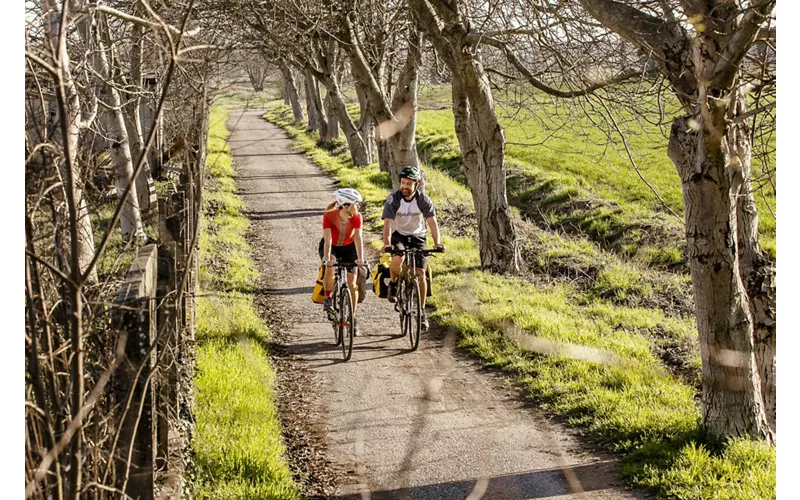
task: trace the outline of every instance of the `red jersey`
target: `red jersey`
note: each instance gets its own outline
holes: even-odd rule
[[[323,216],[323,229],[331,228],[332,245],[337,246],[344,246],[348,245],[354,241],[355,229],[362,228],[362,215],[359,213],[350,218],[345,222],[341,222],[339,214],[339,210],[329,210]]]

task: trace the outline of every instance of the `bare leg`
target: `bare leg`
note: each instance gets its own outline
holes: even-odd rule
[[[325,265],[325,271],[323,283],[324,290],[326,294],[330,292],[333,288],[334,276],[334,270],[333,266]]]
[[[391,261],[390,268],[390,278],[392,282],[396,281],[399,275],[403,258],[402,256],[393,256]]]
[[[352,303],[353,311],[353,316],[355,319],[356,313],[358,295],[358,291],[355,280],[355,274],[348,272],[347,275],[347,280],[350,291]]]
[[[427,286],[427,282],[425,278],[425,270],[423,269],[417,268],[416,271],[418,278],[421,300],[421,307],[424,311],[426,300]]]

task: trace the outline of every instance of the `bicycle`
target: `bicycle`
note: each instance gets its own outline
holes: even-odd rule
[[[400,244],[391,249],[389,253],[404,257],[397,283],[397,289],[395,309],[400,315],[401,334],[409,336],[412,352],[418,348],[420,336],[422,313],[422,299],[420,295],[419,279],[426,277],[417,275],[415,255],[428,256],[434,253],[442,253],[442,249],[418,249],[414,248],[406,249]],[[410,260],[413,265],[408,265]]]
[[[352,298],[346,278],[346,272],[348,268],[357,267],[355,263],[341,262],[337,262],[333,264],[335,271],[334,282],[331,295],[332,303],[332,310],[329,316],[334,332],[335,345],[338,346],[341,344],[344,361],[348,361],[352,355],[355,321],[353,314],[353,309]]]

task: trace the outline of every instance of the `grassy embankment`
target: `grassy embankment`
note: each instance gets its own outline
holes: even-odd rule
[[[196,498],[221,499],[282,499],[301,498],[286,463],[273,392],[275,373],[267,358],[266,344],[271,333],[256,313],[252,295],[256,272],[244,235],[249,222],[241,212],[245,205],[236,195],[225,123],[227,116],[225,109],[214,105],[210,118],[206,188],[204,194],[200,246],[200,280],[201,296],[197,303],[197,394],[195,411],[197,420],[193,446],[197,475]]]
[[[562,259],[575,266],[604,264],[591,286],[566,279],[507,278],[480,271],[477,245],[462,224],[457,236],[451,229],[459,221],[452,217],[453,224],[444,223],[443,240],[449,251],[433,261],[436,293],[431,302],[436,308],[433,318],[446,328],[455,328],[460,334],[459,346],[481,358],[488,365],[502,369],[528,390],[529,396],[551,413],[563,416],[568,424],[582,426],[589,435],[624,455],[624,471],[633,485],[652,488],[662,494],[683,498],[731,498],[756,499],[775,497],[775,451],[764,444],[744,441],[716,443],[701,434],[698,402],[694,399],[699,362],[692,338],[696,336],[692,319],[683,313],[684,305],[666,312],[655,302],[641,299],[647,292],[669,294],[669,290],[655,290],[664,283],[685,278],[654,270],[642,270],[605,251],[589,238],[576,239],[548,231],[533,230],[530,236],[545,254],[539,257],[556,262]],[[388,177],[375,166],[354,168],[342,139],[325,145],[293,123],[289,109],[276,104],[265,117],[284,128],[296,140],[295,146],[344,186],[356,188],[365,196],[366,220],[378,229],[380,209],[391,185]],[[475,216],[470,194],[463,185],[436,168],[427,168],[428,191],[441,214],[460,214],[462,221]],[[666,367],[663,346],[683,346],[689,355],[683,367]],[[433,126],[422,113],[418,123],[421,130]],[[659,273],[660,282],[646,279],[649,272]]]
[[[684,248],[682,223],[670,215],[653,193],[640,179],[623,150],[609,149],[607,137],[580,112],[575,113],[565,107],[537,106],[538,112],[547,114],[549,130],[526,110],[513,109],[513,116],[498,107],[498,114],[508,141],[506,152],[510,201],[526,215],[552,228],[585,235],[608,249],[650,265],[671,267],[685,259],[680,256]],[[456,178],[463,179],[458,169],[459,152],[450,105],[449,87],[432,87],[421,93],[417,132],[419,153],[432,165],[443,169]],[[674,166],[667,156],[667,140],[659,127],[641,121],[641,128],[629,131],[627,137],[641,173],[662,197],[667,206],[682,217],[683,207],[680,182]],[[758,190],[755,197],[759,212],[760,242],[766,252],[775,258],[775,223],[776,192],[768,185]],[[761,172],[761,165],[755,160],[753,172]],[[554,125],[567,124],[562,128],[554,131]],[[541,146],[524,146],[541,142],[546,142]],[[593,121],[602,121],[602,117],[592,116]]]

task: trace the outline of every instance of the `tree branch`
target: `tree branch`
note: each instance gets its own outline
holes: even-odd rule
[[[467,39],[476,43],[482,42],[495,47],[503,51],[507,59],[532,86],[550,95],[562,98],[569,98],[583,96],[591,93],[603,87],[619,83],[635,77],[644,75],[650,72],[647,68],[631,70],[622,73],[589,86],[583,89],[570,91],[562,91],[549,86],[543,82],[537,79],[519,59],[506,43],[493,38],[476,34],[470,34]]]
[[[165,30],[175,35],[180,35],[182,31],[178,28],[164,23],[158,23],[147,20],[121,11],[101,4],[99,4],[91,8],[97,12],[103,13],[131,23],[157,31]],[[197,35],[201,28],[195,28],[195,29],[188,31],[183,34],[183,37],[191,37]]]
[[[743,17],[739,25],[739,29],[732,35],[723,49],[718,62],[714,70],[712,84],[718,88],[728,88],[734,80],[741,61],[747,52],[751,43],[761,29],[762,22],[774,8],[775,0],[767,0],[751,8]]]

